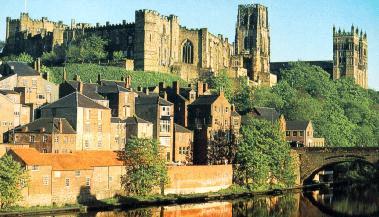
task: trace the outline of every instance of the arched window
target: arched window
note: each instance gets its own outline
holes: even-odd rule
[[[184,63],[193,64],[193,47],[192,43],[188,40],[186,40],[183,45],[182,50],[182,62]]]
[[[249,40],[247,36],[244,38],[244,48],[245,50],[249,49]]]

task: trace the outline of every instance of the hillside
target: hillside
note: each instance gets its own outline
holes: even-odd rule
[[[67,79],[72,80],[77,73],[80,77],[83,82],[96,82],[98,74],[100,73],[102,79],[109,80],[121,80],[121,77],[124,77],[129,74],[132,78],[132,87],[135,88],[139,86],[145,87],[158,85],[159,82],[164,81],[167,85],[171,85],[173,81],[179,81],[181,85],[187,85],[187,82],[182,79],[178,76],[172,74],[156,72],[134,71],[127,71],[121,67],[109,66],[103,66],[95,64],[67,64],[66,67]],[[50,80],[55,83],[61,83],[63,80],[63,67],[50,67]]]

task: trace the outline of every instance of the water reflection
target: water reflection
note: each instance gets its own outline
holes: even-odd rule
[[[115,216],[136,217],[217,217],[311,217],[320,217],[359,216],[366,217],[379,216],[379,185],[372,186],[348,187],[343,187],[332,189],[302,193],[294,193],[281,196],[263,197],[248,198],[231,201],[203,203],[204,204],[193,204],[169,206],[132,210],[121,210],[102,212],[97,212],[75,215],[73,216],[93,217],[111,217]]]

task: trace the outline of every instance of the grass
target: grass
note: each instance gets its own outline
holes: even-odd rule
[[[66,204],[62,206],[53,205],[49,206],[35,206],[27,207],[17,206],[13,206],[1,209],[0,211],[0,215],[1,213],[14,212],[30,213],[35,212],[41,212],[50,211],[56,209],[64,209],[75,208],[80,209],[83,207],[79,204]]]
[[[151,86],[155,86],[159,84],[159,82],[164,82],[168,85],[171,85],[173,81],[178,81],[182,85],[187,85],[187,82],[182,79],[178,76],[173,74],[167,73],[154,72],[142,71],[128,71],[123,68],[115,66],[103,66],[95,64],[83,64],[67,64],[66,67],[67,79],[72,81],[76,74],[80,76],[80,79],[84,82],[96,82],[99,73],[101,75],[101,79],[110,80],[121,80],[121,77],[124,77],[129,74],[132,78],[132,87],[136,88],[139,86],[144,87]],[[63,81],[63,67],[50,67],[50,81],[58,84]]]

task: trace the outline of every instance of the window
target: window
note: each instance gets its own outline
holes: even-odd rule
[[[89,148],[89,141],[87,140],[85,140],[85,148]]]
[[[32,165],[31,167],[31,171],[38,171],[39,170],[39,166],[37,165]]]
[[[38,99],[45,99],[45,96],[42,94],[38,94]]]
[[[29,140],[30,143],[34,143],[35,141],[35,135],[30,135]]]
[[[308,130],[307,135],[308,136],[310,136],[310,132]]]
[[[80,170],[76,170],[75,172],[75,176],[78,177],[80,177],[81,173],[81,171]]]
[[[43,138],[42,139],[45,144],[48,140],[48,136],[47,135],[43,135]]]
[[[228,107],[225,107],[225,113],[228,113]]]
[[[193,47],[192,43],[188,40],[186,40],[183,45],[182,50],[182,62],[185,63],[189,64],[193,64]]]
[[[54,138],[54,142],[57,143],[59,142],[59,137],[57,136],[55,137]]]
[[[100,147],[98,148],[102,147],[102,140],[98,140],[97,147]]]
[[[66,135],[64,138],[64,143],[67,144],[68,143],[68,139]]]
[[[286,131],[286,136],[290,136],[290,131]]]
[[[160,132],[170,132],[170,120],[161,120],[160,123]]]
[[[168,106],[161,106],[161,115],[164,116],[170,116],[170,107]]]
[[[65,185],[66,187],[70,187],[70,180],[71,179],[67,178],[65,180]]]
[[[297,131],[293,131],[293,136],[297,136]]]
[[[7,124],[7,122],[6,121],[2,121],[2,126],[6,126]]]
[[[86,181],[85,185],[88,186],[90,186],[91,182],[91,178],[90,177],[86,177]]]
[[[109,182],[112,182],[113,181],[113,177],[111,176],[109,176]]]
[[[226,126],[228,126],[229,125],[228,120],[224,120],[225,127]]]
[[[49,185],[49,177],[47,176],[43,176],[43,181],[42,179],[43,185]]]
[[[300,136],[304,136],[304,131],[299,131]]]

